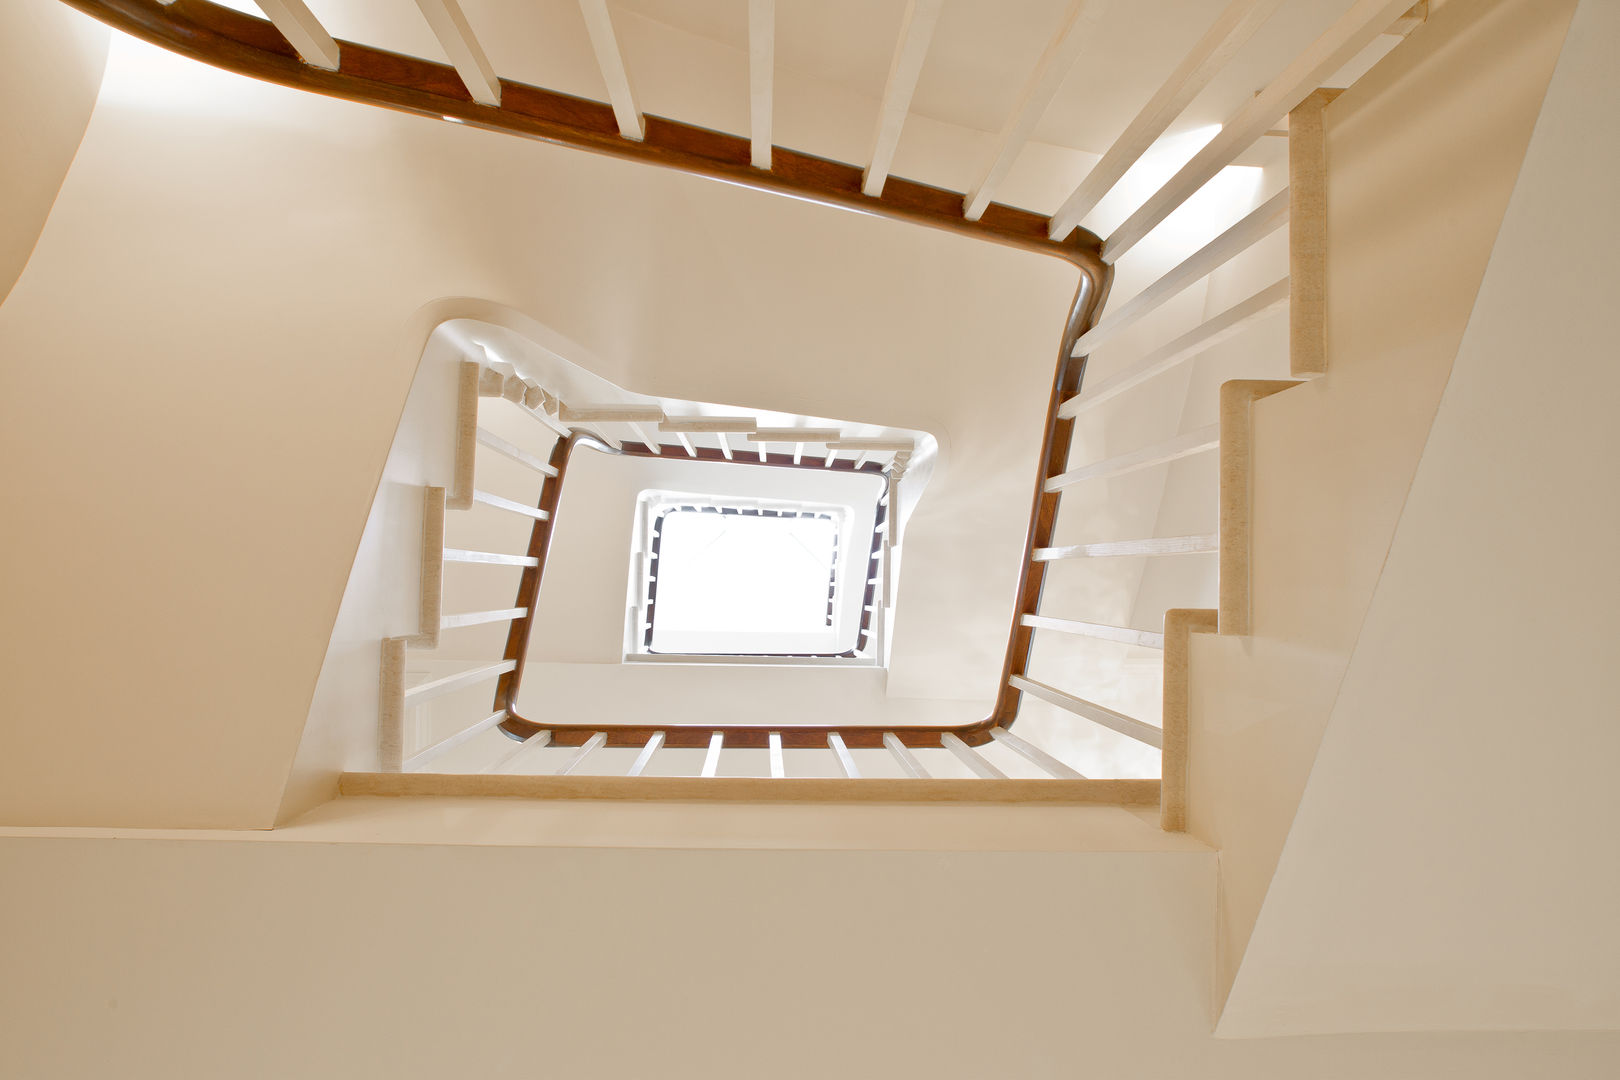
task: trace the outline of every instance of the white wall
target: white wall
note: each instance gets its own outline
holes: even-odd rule
[[[335,795],[338,775],[344,771],[373,771],[379,767],[378,708],[382,638],[420,633],[421,535],[425,485],[452,488],[455,420],[462,350],[445,334],[431,332],[440,319],[467,313],[464,304],[431,305],[414,320],[427,337],[384,470],[366,521],[309,704],[308,713],[277,816],[282,821]],[[493,568],[496,583],[508,586],[491,607],[509,606],[516,587],[515,571]],[[485,659],[499,657],[498,645]],[[522,551],[521,544],[505,550]]]
[[[591,350],[613,382],[688,399],[750,402],[788,412],[864,418],[937,432],[945,444],[994,448],[959,460],[961,483],[978,492],[974,534],[923,528],[930,512],[950,520],[961,507],[918,508],[916,536],[937,535],[943,566],[979,561],[990,569],[959,586],[1004,604],[1010,596],[1034,472],[1040,409],[1076,273],[1061,263],[946,235],[507,137],[316,97],[240,79],[119,39],[83,145],[26,271],[0,310],[0,437],[7,459],[32,462],[13,481],[12,512],[31,527],[4,533],[4,679],[12,722],[0,729],[0,819],[23,822],[269,825],[280,800],[362,529],[426,334],[414,318],[440,298],[476,296],[526,314]],[[961,597],[944,588],[909,600],[905,617],[951,623]],[[1000,658],[1006,624],[960,627],[964,642]],[[929,573],[922,543],[908,552],[907,575],[945,581],[953,571]],[[978,376],[993,357],[998,379]]]
[[[19,517],[50,527],[4,537],[7,606],[16,612],[3,663],[17,723],[0,732],[0,818],[8,820],[269,825],[288,773],[393,430],[426,333],[417,317],[443,298],[478,297],[530,318],[586,348],[612,382],[659,394],[912,427],[937,433],[949,479],[913,518],[888,693],[917,700],[985,700],[1003,655],[1046,384],[1075,273],[1059,263],[930,232],[485,133],[295,93],[218,73],[121,39],[83,147],[26,273],[0,312],[0,350],[14,358],[3,373],[5,450],[39,462],[14,492]],[[646,19],[630,19],[626,46],[652,86],[689,90],[648,103],[692,120],[719,123],[744,54]],[[783,68],[784,138],[803,132],[809,149],[864,145],[874,102]],[[559,33],[536,56],[496,34],[503,71],[598,95],[569,5],[549,5]],[[904,145],[906,172],[935,178],[974,160],[985,135],[918,117]],[[415,11],[333,3],[332,30],[431,56],[435,47]],[[1037,146],[1008,196],[1027,203],[1059,198],[1089,155]],[[911,626],[948,639],[949,649],[910,648]],[[339,635],[352,660],[369,647],[353,625]],[[366,696],[357,665],[342,682],[351,705]],[[825,90],[837,107],[813,116],[805,109]],[[1134,585],[1107,586],[1124,605]],[[94,635],[79,615],[99,612]]]
[[[1615,613],[1620,597],[1614,538],[1620,531],[1620,440],[1612,414],[1620,393],[1609,314],[1620,280],[1611,249],[1620,229],[1612,182],[1620,163],[1620,74],[1613,63],[1620,9],[1602,0],[1583,0],[1571,26],[1473,311],[1296,818],[1222,1023],[1223,1034],[1265,1035],[1358,1030],[1620,1028],[1620,863],[1613,828],[1620,811],[1612,764],[1620,758]]]
[[[0,98],[9,104],[0,117],[0,149],[5,163],[0,172],[0,300],[4,300],[28,260],[80,142],[94,106],[105,63],[109,30],[53,0],[12,0],[0,9]]]
[[[0,1073],[39,1080],[101,1076],[192,1078],[527,1076],[659,1077],[1155,1077],[1432,1080],[1437,1076],[1603,1078],[1612,1077],[1620,1036],[1571,1034],[1417,1035],[1230,1041],[1209,1034],[1215,855],[1204,850],[1147,850],[1083,814],[1008,807],[984,841],[1039,834],[1035,851],[851,850],[834,839],[807,851],[530,846],[509,835],[488,845],[355,842],[360,834],[310,830],[309,842],[223,840],[15,838],[1,839],[0,1006],[7,1018]],[[891,808],[920,836],[941,809]],[[657,832],[670,807],[640,806],[642,836]],[[1063,834],[1116,835],[1108,850],[1087,850]],[[464,835],[465,808],[451,805],[433,814]]]
[[[1306,781],[1465,327],[1574,5],[1549,6],[1539,0],[1447,5],[1323,113],[1328,142],[1328,373],[1256,404],[1253,410],[1252,636],[1195,635],[1190,650],[1189,828],[1222,851],[1220,987],[1226,988],[1236,972]]]

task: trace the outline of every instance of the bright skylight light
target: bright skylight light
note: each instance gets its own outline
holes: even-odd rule
[[[652,651],[675,651],[689,634],[823,635],[831,625],[830,596],[840,531],[829,515],[757,516],[706,510],[675,510],[663,515],[660,529]]]
[[[632,530],[625,649],[626,658],[676,662],[881,663],[876,643],[883,628],[873,614],[871,582],[879,576],[881,537],[874,531],[885,486],[849,478],[867,490],[850,502],[807,501],[649,489],[640,494]]]

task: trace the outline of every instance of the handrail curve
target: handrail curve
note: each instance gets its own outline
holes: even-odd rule
[[[605,729],[608,746],[643,746],[656,732],[665,732],[665,747],[702,749],[715,731],[724,731],[727,748],[767,748],[773,733],[780,734],[784,748],[826,747],[828,734],[839,733],[849,748],[881,749],[885,732],[892,732],[908,747],[936,747],[947,732],[973,747],[991,742],[993,728],[1010,728],[1016,719],[1021,692],[1010,684],[1011,677],[1025,674],[1034,631],[1023,623],[1023,616],[1037,613],[1047,564],[1033,559],[1035,548],[1051,546],[1061,493],[1045,491],[1046,481],[1065,472],[1074,419],[1059,415],[1060,404],[1080,390],[1086,359],[1071,357],[1074,342],[1095,322],[1112,275],[1104,266],[1099,288],[1090,273],[1082,273],[1059,346],[1031,512],[1005,658],[995,702],[988,717],[970,724],[910,727],[876,726],[661,725],[541,724],[520,715],[515,708],[556,509],[573,449],[585,440],[613,454],[652,456],[652,450],[632,442],[615,450],[587,432],[579,431],[555,444],[548,464],[558,471],[543,483],[538,507],[550,516],[535,522],[527,555],[539,563],[524,569],[514,606],[528,608],[530,616],[512,623],[503,659],[517,660],[518,668],[501,676],[492,707],[508,714],[499,728],[511,737],[525,739],[548,729],[553,746],[578,746]],[[737,464],[824,469],[817,463],[795,463],[789,454],[768,454],[765,462],[737,458]],[[695,448],[698,459],[723,461],[719,449]],[[853,462],[833,462],[833,467],[853,468]]]
[[[948,732],[972,747],[990,742],[992,728],[1009,728],[1016,718],[1020,693],[1008,680],[1025,672],[1033,634],[1022,618],[1037,611],[1047,563],[1032,560],[1035,548],[1051,546],[1060,495],[1044,486],[1065,470],[1073,419],[1059,415],[1059,405],[1079,391],[1087,358],[1070,356],[1076,342],[1094,325],[1112,280],[1112,267],[1102,260],[1102,240],[1079,226],[1054,241],[1048,216],[992,202],[976,221],[965,218],[963,194],[891,176],[878,196],[863,194],[861,167],[776,147],[768,170],[751,166],[750,140],[647,114],[641,141],[622,137],[612,106],[502,78],[498,106],[474,102],[453,66],[340,40],[336,71],[306,64],[271,22],[204,0],[61,0],[70,6],[138,39],[224,70],[306,91],[647,163],[805,200],[922,225],[1061,259],[1081,271],[1060,342],[1017,592],[999,690],[989,717],[967,725],[901,728],[894,732],[906,746],[936,746]],[[501,730],[523,739],[549,729],[554,745],[579,746],[602,728],[596,724],[539,725],[513,712],[557,503],[572,449],[587,442],[611,453],[621,453],[587,432],[577,431],[554,447],[539,506],[549,516],[535,521],[528,552],[539,564],[524,567],[515,606],[529,609],[529,617],[512,622],[504,658],[518,662],[497,684],[493,708],[508,712]],[[609,728],[608,746],[642,745],[657,730],[664,730],[668,747],[705,747],[714,731],[723,730],[728,747],[767,747],[771,730],[764,726],[654,727],[625,725]],[[823,747],[829,733],[840,733],[849,748],[882,748],[882,728],[819,726],[779,729],[784,747]]]
[[[611,105],[501,78],[499,106],[474,102],[453,66],[338,39],[339,67],[334,71],[306,64],[272,23],[207,0],[62,0],[67,4],[131,36],[210,65],[296,89],[478,127],[689,172],[802,199],[929,226],[1063,259],[1095,277],[1105,273],[1099,237],[1078,225],[1059,241],[1049,238],[1049,216],[993,202],[976,221],[963,216],[964,194],[891,176],[877,197],[862,193],[862,167],[779,147],[773,148],[771,169],[753,167],[748,139],[649,114],[641,141],[622,136]]]

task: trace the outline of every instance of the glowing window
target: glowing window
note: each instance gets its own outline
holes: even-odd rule
[[[652,657],[737,657],[854,658],[866,656],[871,640],[869,582],[877,539],[869,532],[876,508],[700,496],[647,492],[642,499],[645,528],[633,562],[629,652]],[[645,567],[644,577],[636,578],[634,567]]]
[[[839,531],[829,514],[749,513],[719,508],[700,510],[675,510],[662,516],[653,543],[658,554],[651,647],[655,651],[681,651],[667,646],[679,636],[728,632],[752,635],[817,635],[832,627]]]

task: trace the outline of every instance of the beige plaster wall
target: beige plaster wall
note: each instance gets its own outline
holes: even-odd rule
[[[0,451],[30,466],[13,477],[11,512],[30,527],[4,533],[0,577],[8,616],[0,648],[7,722],[0,726],[0,819],[10,822],[269,826],[279,804],[364,524],[427,332],[427,306],[445,297],[477,296],[528,315],[589,349],[613,382],[695,400],[743,401],[788,412],[866,418],[937,432],[943,444],[992,448],[960,459],[960,480],[980,493],[968,531],[922,527],[930,513],[949,523],[963,507],[919,507],[915,538],[937,537],[932,574],[923,540],[908,551],[908,575],[939,583],[908,602],[909,618],[949,622],[965,589],[1008,602],[1032,481],[1040,411],[1075,273],[1064,264],[932,232],[460,127],[327,100],[240,79],[119,39],[102,97],[32,262],[0,312]],[[1000,657],[1004,619],[962,629],[965,643]],[[912,694],[927,695],[928,672],[916,672]],[[991,571],[963,577],[963,560]],[[993,356],[998,378],[980,377]]]
[[[0,302],[4,301],[29,258],[87,126],[105,65],[109,33],[102,25],[79,15],[56,0],[12,0],[0,8],[0,97],[8,106],[0,115],[0,232]]]
[[[1221,1026],[1224,1033],[1264,1036],[1352,1030],[1620,1028],[1620,860],[1613,832],[1620,805],[1611,767],[1620,755],[1614,611],[1620,595],[1614,540],[1620,528],[1620,440],[1612,413],[1620,395],[1609,314],[1620,279],[1611,252],[1620,224],[1612,195],[1620,142],[1612,115],[1620,94],[1612,47],[1620,38],[1620,9],[1601,0],[1583,0],[1569,33],[1313,769]]]
[[[1085,1075],[1427,1080],[1448,1074],[1502,1080],[1549,1073],[1574,1080],[1612,1076],[1616,1035],[1421,1035],[1230,1041],[1210,1036],[1209,990],[1215,855],[1202,851],[1079,850],[1054,838],[1050,847],[1019,852],[838,850],[782,851],[386,843],[16,838],[1,839],[0,1007],[7,1019],[0,1074],[46,1080],[115,1074],[133,1079],[476,1076],[711,1077],[1064,1077]]]
[[[1503,0],[1447,5],[1325,111],[1329,170],[1328,375],[1264,400],[1254,407],[1253,636],[1194,636],[1191,651],[1190,830],[1222,851],[1219,984],[1223,994],[1237,970],[1313,761],[1457,351],[1574,4]]]

